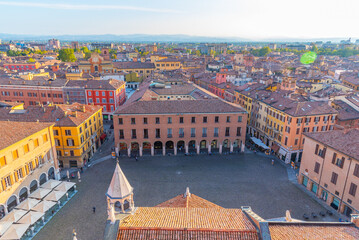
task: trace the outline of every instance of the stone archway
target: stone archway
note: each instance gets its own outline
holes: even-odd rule
[[[236,139],[233,143],[233,151],[236,152],[240,152],[241,146],[241,141],[238,139]]]
[[[174,154],[174,142],[172,141],[167,141],[165,145],[166,153]]]
[[[131,155],[134,156],[139,156],[139,143],[137,142],[131,142]]]
[[[154,150],[156,155],[159,154],[157,155],[162,155],[163,153],[163,143],[160,141],[156,141],[154,144]]]
[[[124,154],[122,155],[126,155],[128,154],[127,151],[127,144],[124,142],[120,142],[119,145],[119,151],[120,155]]]
[[[216,140],[212,140],[211,145],[211,151],[212,153],[216,152],[220,152],[219,151],[218,141]]]
[[[223,142],[222,148],[222,152],[229,152],[230,150],[230,141],[227,139],[226,138]]]
[[[177,153],[185,153],[185,143],[182,139],[181,141],[178,141],[177,144]]]
[[[46,177],[47,179],[46,173],[42,173],[40,176],[39,181],[40,186],[46,182],[47,181]]]
[[[188,147],[188,152],[192,153],[196,153],[196,141],[195,140],[191,140],[190,142],[189,140]]]
[[[7,204],[8,212],[12,211],[17,205],[18,199],[16,195],[12,195],[7,201]]]
[[[207,153],[208,151],[207,145],[207,141],[206,140],[202,140],[200,143],[200,152],[203,153]]]
[[[51,167],[48,171],[48,179],[55,179],[55,171],[54,167]]]
[[[151,146],[152,146],[150,142],[143,142],[142,146],[143,148],[143,154],[148,155],[152,154],[151,153]]]
[[[19,195],[19,201],[21,202],[25,200],[28,196],[28,193],[29,191],[27,187],[24,187],[20,190]]]
[[[30,194],[36,190],[38,189],[38,184],[37,180],[33,180],[30,184]]]

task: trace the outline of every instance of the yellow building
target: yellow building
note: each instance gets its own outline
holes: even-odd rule
[[[169,71],[178,69],[182,68],[182,62],[180,60],[176,59],[167,59],[169,58],[165,59],[159,60],[155,62],[156,68],[158,70],[165,71]]]
[[[49,179],[58,179],[58,169],[54,143],[53,128],[54,123],[34,122],[22,122],[0,121],[0,132],[2,139],[0,142],[0,178],[1,182],[0,187],[0,219],[17,205],[28,197],[28,195],[34,191]]]
[[[0,108],[0,120],[36,122],[36,121],[53,123],[54,144],[56,147],[57,154],[59,161],[59,167],[63,168],[74,167],[82,167],[89,160],[100,145],[104,137],[103,134],[102,106],[86,105],[75,103],[70,105],[62,104],[54,106],[29,106],[26,110],[22,109]]]
[[[67,168],[70,167],[82,167],[93,155],[101,144],[101,140],[100,138],[103,132],[102,109],[100,106],[88,105],[83,105],[76,103],[69,105],[56,105],[63,113],[63,117],[58,121],[56,123],[54,127],[54,135],[56,148],[59,161],[59,166]]]
[[[166,59],[169,57],[166,55],[162,55],[154,54],[150,56],[151,63],[156,63],[154,62],[161,60]]]

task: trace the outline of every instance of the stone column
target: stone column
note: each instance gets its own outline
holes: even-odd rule
[[[128,150],[128,157],[131,157],[131,146],[129,146],[127,150]]]
[[[211,153],[211,144],[208,144],[208,153]]]
[[[117,146],[115,149],[116,156],[119,156],[119,148]]]
[[[165,146],[164,145],[162,150],[163,152],[163,156],[165,156],[166,152]]]
[[[151,146],[151,156],[154,156],[154,146]]]
[[[174,146],[174,155],[177,155],[177,148],[178,147]]]
[[[200,152],[200,146],[198,145],[196,146],[197,150],[196,148],[197,152],[198,155]]]
[[[185,145],[185,153],[188,154],[188,145]]]
[[[242,142],[241,151],[243,154],[245,150],[245,146],[244,143],[243,144]]]
[[[8,208],[7,203],[5,206],[4,204],[4,209],[5,215],[8,214]]]
[[[219,153],[222,154],[222,144],[219,144]]]
[[[139,146],[139,156],[142,156],[143,152],[143,147],[141,146]]]
[[[230,153],[234,152],[233,151],[233,144],[231,142],[230,147]]]

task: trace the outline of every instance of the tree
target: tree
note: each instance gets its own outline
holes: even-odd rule
[[[314,46],[313,44],[312,51],[317,53],[318,52],[318,48],[315,44]]]
[[[201,56],[202,55],[200,51],[201,50],[198,50],[194,53],[198,56]]]
[[[268,46],[265,47],[261,48],[259,51],[259,56],[265,56],[272,51],[271,50]]]
[[[64,62],[75,62],[77,60],[74,54],[74,50],[72,49],[61,49],[59,52],[58,59]]]
[[[31,63],[35,62],[36,61],[32,58],[31,58],[26,62]]]

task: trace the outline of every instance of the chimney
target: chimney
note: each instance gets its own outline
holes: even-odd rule
[[[86,110],[85,105],[81,105],[80,107],[82,112],[86,112]]]
[[[356,227],[359,227],[359,214],[351,214],[351,221],[354,225],[355,224]]]

